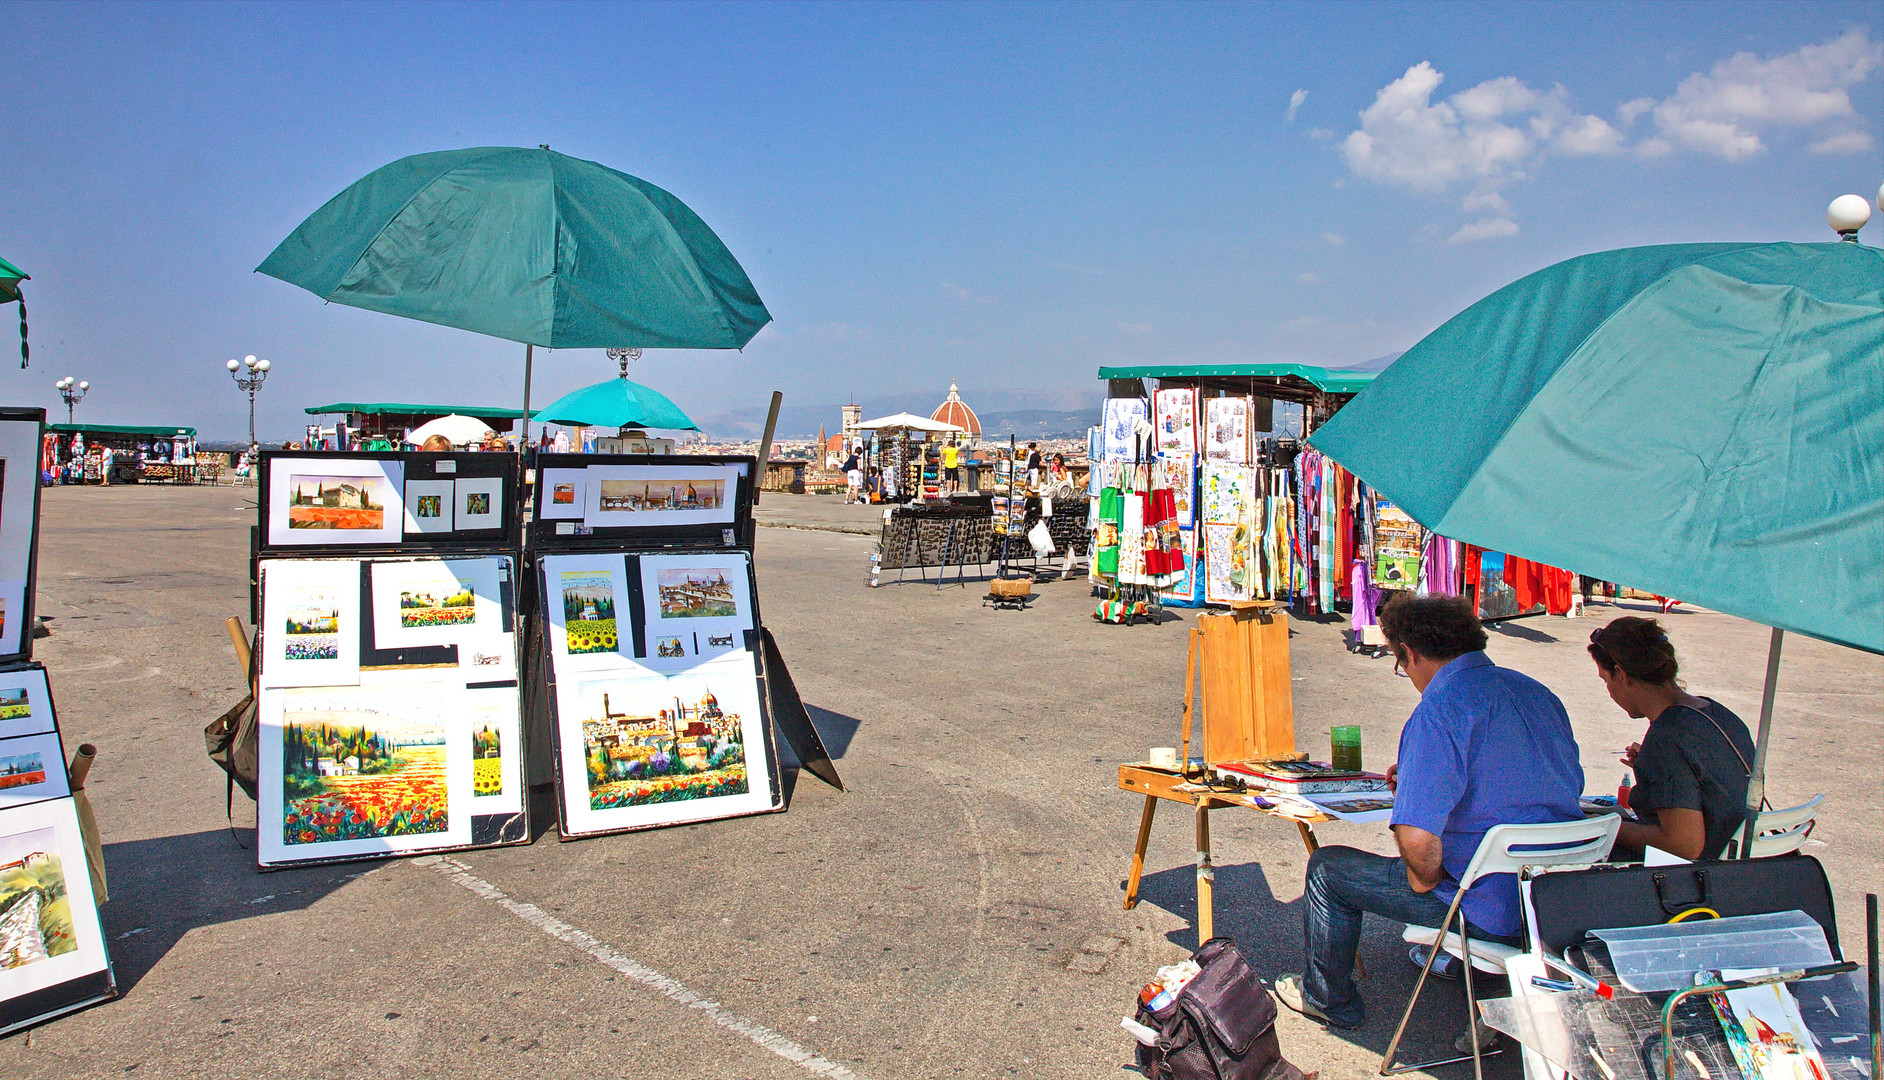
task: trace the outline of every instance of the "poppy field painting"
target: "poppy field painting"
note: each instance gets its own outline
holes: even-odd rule
[[[290,708],[284,712],[282,733],[283,841],[287,846],[446,832],[449,827],[446,734],[444,726],[382,714],[364,706],[340,709]]]

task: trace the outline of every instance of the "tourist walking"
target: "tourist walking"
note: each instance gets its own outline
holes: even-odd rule
[[[862,493],[863,477],[857,450],[852,448],[842,466],[847,482],[847,486],[845,502],[848,504],[860,501]]]

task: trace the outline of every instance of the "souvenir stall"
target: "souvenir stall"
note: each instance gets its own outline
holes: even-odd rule
[[[859,430],[875,432],[874,466],[879,468],[886,485],[885,501],[907,501],[911,499],[932,499],[936,496],[939,473],[939,456],[930,455],[926,446],[930,435],[962,432],[963,428],[905,412],[861,422],[857,426]]]
[[[536,627],[559,796],[561,836],[567,839],[784,810],[783,773],[773,732],[775,723],[807,769],[841,789],[841,783],[761,620],[752,557],[755,459],[740,457],[590,455],[543,455],[530,532],[542,620]]]
[[[262,869],[528,843],[517,629],[519,622],[517,459],[489,453],[268,451],[260,456],[260,522],[253,568],[258,723],[257,860]]]
[[[1017,566],[1037,575],[1043,562],[1056,563],[1070,576],[1073,560],[1086,553],[1091,537],[1085,486],[1069,478],[1056,481],[1044,476],[1031,485],[1024,464],[1026,454],[1011,435],[1010,444],[993,459],[994,493],[991,498],[994,557],[999,564],[998,577]]]
[[[35,465],[43,466],[44,410],[0,408],[0,769],[8,782],[0,791],[0,961],[0,1036],[117,996],[118,991],[98,910],[106,895],[101,856],[94,865],[97,841],[88,808],[79,797],[92,748],[80,746],[69,760],[62,740],[46,669],[31,660],[39,505]]]
[[[109,425],[76,423],[46,425],[41,471],[66,482],[104,482],[103,451],[111,449],[111,483],[193,483],[195,479],[196,430],[191,427],[168,425]]]

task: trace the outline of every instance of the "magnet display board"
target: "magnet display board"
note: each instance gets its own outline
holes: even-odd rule
[[[615,551],[545,554],[538,560],[546,620],[543,653],[557,768],[562,837],[573,838],[782,810],[784,805],[778,756],[759,684],[758,619],[751,556],[745,551]]]
[[[263,558],[260,562],[258,864],[266,869],[322,862],[528,842],[516,633],[515,560],[511,555],[467,555],[439,557]]]

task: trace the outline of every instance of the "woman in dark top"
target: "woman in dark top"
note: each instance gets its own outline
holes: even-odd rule
[[[1616,848],[1636,855],[1649,845],[1685,859],[1715,859],[1741,828],[1754,745],[1745,723],[1718,702],[1688,694],[1677,682],[1678,666],[1673,647],[1657,620],[1623,616],[1592,633],[1588,649],[1612,699],[1632,717],[1649,719],[1650,725],[1641,742],[1629,746],[1622,762],[1636,773],[1629,803],[1638,820],[1623,822]]]

